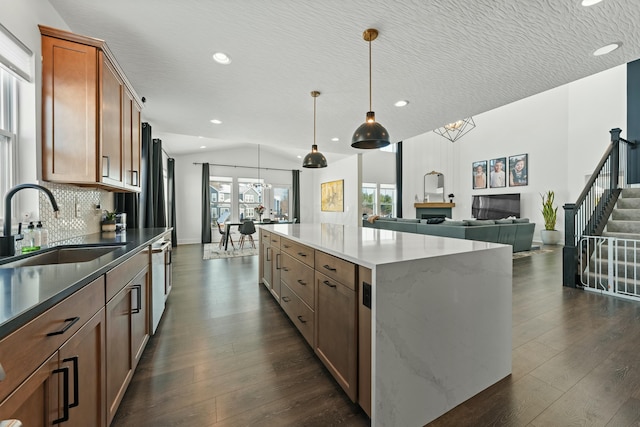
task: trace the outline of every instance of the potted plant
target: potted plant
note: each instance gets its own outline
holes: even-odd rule
[[[102,217],[101,227],[102,231],[116,231],[116,212],[110,212],[105,210],[103,213],[103,219]]]
[[[546,194],[541,194],[542,202],[542,212],[545,224],[545,229],[541,231],[541,238],[544,245],[554,245],[560,243],[562,236],[561,232],[555,229],[557,218],[557,206],[554,206],[554,201],[555,195],[554,191],[549,190]]]

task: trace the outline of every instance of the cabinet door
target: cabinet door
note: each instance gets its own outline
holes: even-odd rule
[[[100,156],[99,161],[101,174],[99,180],[103,183],[115,186],[121,186],[123,182],[122,176],[123,164],[123,119],[124,85],[117,72],[106,56],[100,51],[100,109],[101,113],[100,128]]]
[[[16,419],[21,421],[23,426],[36,427],[51,426],[54,420],[58,420],[63,411],[58,406],[58,384],[63,382],[60,376],[70,374],[57,370],[58,364],[58,353],[56,352],[45,362],[0,404],[0,420],[7,419]]]
[[[68,368],[70,381],[69,394],[69,420],[59,425],[84,427],[89,426],[106,426],[105,393],[106,389],[105,384],[106,371],[105,358],[105,309],[102,308],[72,337],[59,349],[59,365]]]
[[[96,166],[97,116],[97,48],[50,37],[42,36],[42,174],[45,181],[72,183],[95,183],[97,174]]]
[[[263,250],[264,255],[262,259],[262,271],[263,273],[262,280],[263,283],[270,291],[272,286],[272,269],[273,249],[268,242],[264,241],[261,244],[264,249]]]
[[[150,335],[149,311],[148,307],[149,285],[148,269],[146,268],[132,280],[128,286],[131,290],[131,305],[132,307],[131,326],[132,351],[131,356],[134,370],[140,358]]]
[[[116,412],[133,372],[131,328],[132,306],[131,288],[127,285],[106,304],[106,352],[107,367],[106,386],[107,424],[110,424]]]
[[[140,122],[140,109],[133,96],[125,87],[124,94],[123,117],[123,128],[124,164],[123,169],[125,188],[136,191],[140,190],[141,133]]]
[[[271,291],[273,295],[279,303],[280,300],[281,288],[281,277],[282,257],[280,248],[272,247],[272,252],[273,256],[272,260]]]
[[[135,101],[132,101],[131,118],[131,176],[132,180],[131,185],[134,190],[140,191],[141,187],[141,118],[141,109]]]
[[[357,395],[357,374],[356,293],[351,289],[321,273],[316,272],[316,305],[315,309],[316,315],[316,345],[315,352],[345,391],[354,402]]]

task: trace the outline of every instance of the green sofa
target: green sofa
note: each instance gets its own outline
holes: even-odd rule
[[[380,218],[371,223],[367,219],[363,219],[363,227],[376,228],[438,236],[505,244],[511,245],[514,252],[530,250],[535,229],[535,223],[530,223],[528,219],[510,219],[494,220],[447,221],[437,224],[428,224],[427,220],[396,218]]]

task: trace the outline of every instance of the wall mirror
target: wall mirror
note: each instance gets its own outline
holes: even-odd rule
[[[441,172],[432,171],[424,175],[424,196],[423,203],[445,202],[444,176]]]

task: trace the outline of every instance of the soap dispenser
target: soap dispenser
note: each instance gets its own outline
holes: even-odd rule
[[[48,245],[48,229],[44,228],[41,221],[38,221],[38,223],[36,227],[39,231],[40,239],[40,246],[44,246]]]

